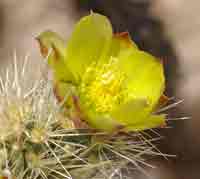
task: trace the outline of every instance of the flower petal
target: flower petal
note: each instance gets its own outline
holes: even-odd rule
[[[58,82],[59,81],[63,81],[70,82],[74,81],[74,77],[65,64],[65,43],[63,39],[56,33],[51,31],[44,31],[37,37],[35,38],[38,40],[40,47],[41,54],[42,54],[44,58],[48,58],[48,63],[52,70],[54,75],[54,80]]]
[[[119,122],[120,123],[124,126],[125,126],[125,131],[138,131],[153,128],[158,127],[165,124],[165,119],[163,115],[151,115],[150,112],[150,107],[145,99],[142,99],[138,100],[133,100],[125,104],[120,106],[119,108],[112,112],[112,118]]]
[[[126,84],[128,93],[131,98],[138,99],[146,99],[148,103],[151,107],[152,108],[157,104],[160,97],[163,93],[165,85],[165,81],[163,67],[162,63],[157,59],[151,55],[145,52],[138,50],[134,50],[130,49],[130,50],[123,51],[119,54],[118,59],[119,60],[118,64],[121,71],[125,74],[127,79]]]
[[[137,45],[133,42],[128,32],[121,32],[123,33],[118,33],[113,35],[112,42],[110,50],[110,56],[116,57],[117,56],[118,56],[121,51],[126,50],[131,48],[134,49],[138,49]]]
[[[166,125],[165,120],[165,115],[149,115],[144,121],[138,124],[131,126],[131,125],[126,127],[125,130],[126,131],[141,131],[154,128],[161,127],[165,126]]]
[[[112,27],[109,21],[105,16],[95,13],[91,13],[90,15],[86,16],[80,20],[78,24],[75,27],[75,29],[71,37],[68,42],[67,46],[66,55],[66,63],[69,68],[72,72],[78,81],[80,79],[87,66],[93,62],[95,62],[100,59],[107,55],[108,51],[109,50],[112,37]]]
[[[147,104],[147,100],[143,99],[139,99],[135,100],[132,100],[126,103],[119,106],[119,107],[112,111],[111,115],[113,119],[114,119],[122,123],[126,126],[133,125],[141,122],[145,118],[149,115],[150,111],[149,105]]]
[[[73,85],[69,83],[65,83],[60,81],[54,81],[54,94],[58,101],[58,102],[62,103],[67,104],[67,102],[72,102],[70,101],[69,100],[70,95],[73,93]]]
[[[93,114],[92,116],[88,116],[90,117],[88,121],[87,119],[88,124],[95,129],[96,129],[106,132],[114,132],[118,130],[122,129],[125,127],[118,121],[117,121],[109,116],[110,115],[95,115]]]

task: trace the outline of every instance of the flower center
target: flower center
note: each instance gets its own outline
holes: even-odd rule
[[[82,81],[80,87],[80,96],[83,101],[82,102],[88,107],[94,109],[95,107],[95,111],[102,113],[108,112],[112,110],[124,101],[125,92],[124,85],[125,75],[120,72],[117,65],[117,59],[112,57],[109,61],[108,63],[99,65],[97,64],[93,64],[88,67],[84,75],[83,76]]]

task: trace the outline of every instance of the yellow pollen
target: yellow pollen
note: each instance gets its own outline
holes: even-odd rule
[[[117,59],[115,58],[111,58],[109,62],[107,64],[99,65],[93,64],[89,66],[84,75],[83,78],[80,88],[80,96],[84,99],[84,103],[89,107],[94,108],[98,112],[104,113],[112,110],[118,105],[123,102],[125,93],[124,92],[124,83],[125,75],[120,72],[117,65]]]

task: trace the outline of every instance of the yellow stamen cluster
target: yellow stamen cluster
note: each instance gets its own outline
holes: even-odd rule
[[[122,103],[124,101],[125,91],[124,87],[125,75],[120,72],[118,68],[119,68],[117,64],[117,59],[112,57],[106,64],[93,64],[88,67],[83,77],[83,79],[80,88],[80,96],[84,99],[84,103],[89,107],[94,107],[97,112],[103,113],[111,111],[118,105]]]

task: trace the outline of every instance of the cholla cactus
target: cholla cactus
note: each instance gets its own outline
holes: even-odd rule
[[[34,82],[30,88],[26,82],[29,77],[29,73],[26,69],[26,60],[22,68],[14,62],[14,67],[7,70],[5,80],[1,79],[0,108],[0,166],[1,178],[19,179],[62,178],[74,178],[78,179],[93,178],[123,178],[123,173],[127,175],[132,170],[137,169],[145,173],[143,165],[153,167],[145,161],[145,156],[149,155],[153,156],[162,155],[151,142],[159,139],[161,137],[152,138],[142,133],[119,133],[108,137],[105,132],[96,132],[89,129],[76,129],[73,124],[68,111],[63,109],[61,104],[59,104],[54,96],[51,81],[46,79],[46,77],[42,77]]]
[[[109,179],[124,179],[136,169],[144,173],[146,173],[142,166],[152,167],[145,159],[147,155],[152,156],[164,155],[156,149],[152,142],[160,139],[160,136],[155,137],[155,133],[151,127],[147,127],[154,136],[154,138],[142,130],[136,132],[115,131],[112,133],[103,130],[98,131],[90,128],[78,128],[72,117],[74,117],[74,109],[67,108],[68,104],[65,99],[72,92],[73,88],[66,88],[65,94],[61,102],[54,96],[55,90],[55,84],[45,75],[35,81],[31,87],[26,84],[27,80],[30,80],[27,69],[27,59],[22,66],[17,65],[15,57],[14,67],[6,71],[6,79],[0,79],[0,167],[0,178],[17,179],[54,179],[58,178],[77,179]],[[84,86],[90,76],[83,76],[84,80],[80,87],[80,92],[84,94],[86,89],[92,87],[91,93],[95,93],[99,85]],[[93,71],[92,74],[102,74],[107,67],[116,70],[112,67],[116,60],[111,58],[110,65],[104,68],[100,67],[100,70]],[[60,78],[62,74],[58,69],[56,76]],[[113,99],[107,99],[105,106],[109,108],[108,101]],[[104,103],[99,102],[101,105],[101,111]],[[159,124],[163,123],[163,119],[157,123]],[[58,68],[63,65],[59,63]],[[111,104],[115,104],[114,100]]]

